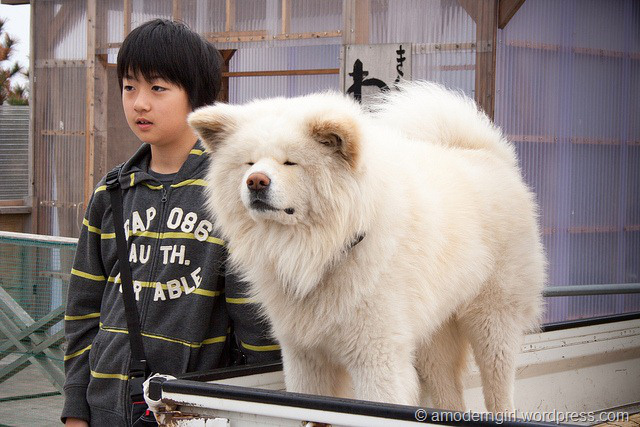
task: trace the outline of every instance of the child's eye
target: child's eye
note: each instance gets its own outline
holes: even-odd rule
[[[158,92],[162,92],[166,90],[166,88],[156,85],[155,84],[152,88],[152,90]]]
[[[132,91],[134,89],[133,86],[129,85],[125,85],[124,87],[123,85],[123,90],[129,92],[127,91]]]

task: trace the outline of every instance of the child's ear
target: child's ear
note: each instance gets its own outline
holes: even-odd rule
[[[208,151],[213,151],[218,143],[226,139],[230,133],[234,131],[236,127],[237,119],[233,113],[234,107],[227,104],[217,104],[212,106],[208,106],[200,108],[189,114],[187,121],[189,125],[193,128],[198,135]]]

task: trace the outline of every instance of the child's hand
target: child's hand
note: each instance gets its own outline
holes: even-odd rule
[[[88,427],[89,425],[87,421],[81,419],[73,418],[67,418],[65,425],[65,426],[69,427]]]

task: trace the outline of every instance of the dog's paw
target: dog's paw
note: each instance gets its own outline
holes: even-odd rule
[[[144,398],[150,410],[155,414],[159,412],[174,409],[169,407],[160,400],[152,400],[149,396],[149,383],[152,378],[165,378],[166,380],[177,379],[173,376],[164,374],[154,374],[146,380],[143,385]]]

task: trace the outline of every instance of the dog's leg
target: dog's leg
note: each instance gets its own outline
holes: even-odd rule
[[[523,334],[522,327],[518,321],[517,313],[513,312],[513,306],[506,306],[498,307],[494,304],[484,305],[480,304],[474,304],[460,319],[460,324],[471,345],[475,359],[480,370],[482,384],[485,403],[487,410],[491,412],[510,411],[514,409],[513,397],[515,378],[515,368],[516,356],[520,350]]]
[[[340,386],[339,381],[343,379],[341,375],[341,370],[327,360],[325,356],[318,353],[298,351],[291,347],[283,345],[282,350],[285,383],[287,391],[302,393],[331,396],[336,395]]]
[[[463,395],[462,375],[466,368],[466,355],[468,351],[468,343],[458,330],[458,325],[452,318],[440,328],[428,342],[420,346],[417,353],[416,365],[421,381],[424,385],[428,394],[431,398],[431,404],[436,408],[442,409],[463,411],[465,407]],[[426,404],[426,400],[423,396],[422,404]]]
[[[413,364],[413,358],[412,349],[405,345],[398,345],[391,340],[381,340],[381,342],[369,342],[369,346],[364,347],[347,363],[347,369],[351,374],[354,386],[356,399],[411,405],[419,405],[419,381],[417,372]]]

